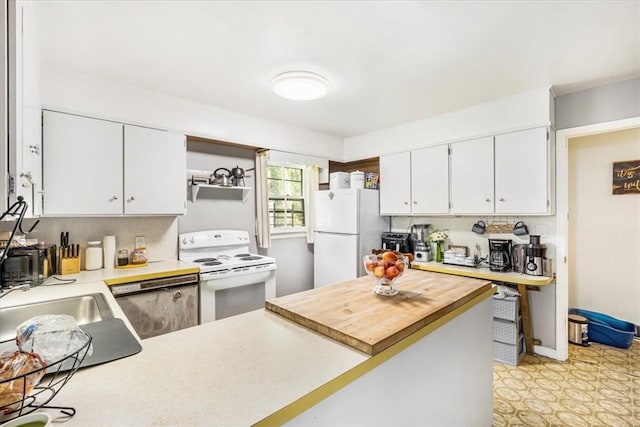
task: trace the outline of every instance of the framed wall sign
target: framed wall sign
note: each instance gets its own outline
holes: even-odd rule
[[[615,195],[622,194],[640,194],[640,160],[631,160],[627,161],[613,162],[612,193]]]

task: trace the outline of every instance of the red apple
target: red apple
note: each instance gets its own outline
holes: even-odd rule
[[[390,280],[398,276],[399,275],[399,271],[397,267],[395,265],[388,267],[385,271],[385,277]]]
[[[402,260],[398,260],[397,262],[396,260],[395,266],[398,270],[399,272],[403,272],[405,268],[405,264]]]

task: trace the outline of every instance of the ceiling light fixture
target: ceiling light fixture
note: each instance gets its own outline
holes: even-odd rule
[[[277,75],[272,81],[271,87],[273,92],[280,97],[291,100],[315,100],[323,97],[328,93],[329,85],[329,81],[321,75],[312,72],[304,71],[289,71]]]

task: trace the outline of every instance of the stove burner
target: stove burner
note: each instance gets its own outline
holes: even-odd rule
[[[258,260],[262,258],[261,256],[249,255],[251,256],[245,256],[240,259],[243,260],[248,261],[251,260]]]
[[[207,258],[202,258],[196,259],[192,262],[199,263],[205,263],[207,262],[216,261],[216,258],[212,258],[211,257]]]
[[[213,266],[220,265],[223,263],[219,261],[216,261],[214,258],[214,261],[205,262],[203,265],[208,266]]]
[[[249,253],[241,253],[234,256],[237,257],[248,257],[252,255]]]

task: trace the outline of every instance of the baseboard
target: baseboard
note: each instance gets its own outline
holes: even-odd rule
[[[558,360],[562,360],[557,357],[557,350],[542,346],[534,346],[534,353],[537,354],[551,358]]]

